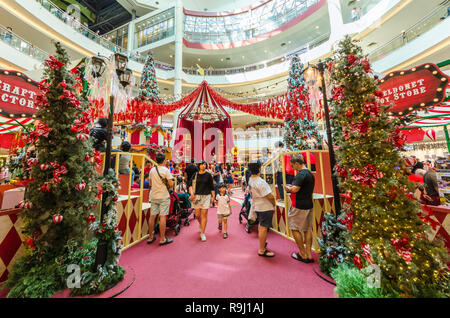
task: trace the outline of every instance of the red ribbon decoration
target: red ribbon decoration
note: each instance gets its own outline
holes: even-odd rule
[[[404,232],[404,236],[401,240],[395,239],[391,239],[391,245],[393,245],[396,249],[398,254],[402,256],[402,257],[405,261],[410,262],[412,261],[411,252],[412,248],[409,245],[409,239],[408,235]]]
[[[359,255],[355,255],[353,259],[353,263],[360,269],[363,267],[362,264],[361,260]]]
[[[352,175],[353,175],[351,179],[355,181],[361,182],[362,184],[371,188],[374,187],[377,182],[377,180],[383,177],[384,177],[384,173],[380,172],[378,172],[376,168],[371,164],[367,164],[369,165],[365,166],[363,172],[362,170],[361,172],[359,168],[350,168],[349,170]]]
[[[46,60],[45,63],[46,66],[52,69],[58,69],[64,66],[65,64],[56,59],[54,56],[49,56],[50,60]]]

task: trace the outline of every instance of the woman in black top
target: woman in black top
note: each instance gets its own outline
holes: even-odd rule
[[[190,198],[193,204],[193,207],[195,211],[195,215],[199,222],[200,237],[203,242],[206,241],[205,230],[207,222],[207,216],[208,210],[214,203],[214,187],[212,175],[206,171],[207,167],[207,163],[204,161],[199,162],[199,172],[195,174],[189,182],[189,188]]]

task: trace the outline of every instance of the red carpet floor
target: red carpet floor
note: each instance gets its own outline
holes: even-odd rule
[[[273,258],[265,258],[257,255],[258,243],[257,228],[253,226],[251,234],[245,233],[245,224],[239,224],[238,218],[240,207],[235,206],[229,221],[229,239],[224,239],[218,230],[216,209],[210,209],[206,233],[207,241],[202,243],[199,236],[197,220],[193,220],[190,226],[183,226],[179,235],[175,236],[172,230],[167,235],[174,238],[174,243],[164,246],[158,246],[159,235],[155,242],[150,245],[142,242],[123,252],[120,263],[132,267],[137,275],[133,285],[118,297],[181,298],[314,298],[336,297],[333,291],[334,287],[320,278],[314,273],[312,264],[305,264],[291,258],[290,254],[297,251],[296,244],[272,232],[268,235],[268,248],[277,255]],[[236,193],[236,197],[242,197],[241,193]],[[231,205],[237,205],[235,201]]]

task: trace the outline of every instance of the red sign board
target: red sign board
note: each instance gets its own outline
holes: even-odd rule
[[[378,100],[384,105],[394,104],[388,111],[397,116],[403,116],[413,111],[439,104],[444,100],[446,88],[449,82],[449,77],[440,71],[438,67],[434,64],[429,63],[404,71],[396,71],[389,74],[380,81],[379,90],[383,91],[383,97]]]
[[[35,101],[36,96],[39,92],[38,83],[30,79],[25,75],[16,71],[12,71],[0,70],[0,113],[5,116],[9,116],[11,114],[28,116],[34,113],[38,110]]]

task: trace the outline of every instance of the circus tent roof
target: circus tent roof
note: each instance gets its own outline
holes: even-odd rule
[[[229,118],[228,114],[221,103],[216,100],[210,93],[210,89],[206,81],[203,81],[200,86],[200,90],[197,92],[197,96],[182,110],[179,116],[180,119],[195,120],[200,120],[204,122],[213,122],[222,121]]]

